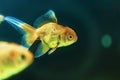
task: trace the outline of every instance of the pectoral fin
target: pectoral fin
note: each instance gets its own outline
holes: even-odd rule
[[[52,48],[48,53],[49,55],[53,53],[57,48]]]
[[[58,40],[56,47],[51,49],[48,53],[48,54],[52,54],[58,47],[60,43],[59,42]]]

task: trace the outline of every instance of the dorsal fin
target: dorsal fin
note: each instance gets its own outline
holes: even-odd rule
[[[57,19],[53,10],[49,10],[48,12],[41,16],[36,19],[33,25],[34,27],[38,28],[43,25],[50,22],[54,22],[57,23]]]

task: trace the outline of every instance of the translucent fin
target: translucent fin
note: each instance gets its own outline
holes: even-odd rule
[[[8,23],[12,25],[12,27],[16,29],[19,33],[23,34],[23,36],[21,40],[23,46],[27,47],[28,48],[31,46],[32,42],[30,43],[31,38],[32,39],[35,40],[37,38],[32,37],[34,32],[35,32],[35,28],[34,28],[28,24],[20,20],[10,16],[6,16],[5,19]],[[33,39],[33,38],[34,38],[35,39]]]
[[[51,49],[48,53],[48,54],[52,54],[58,47],[60,43],[59,42],[58,40],[56,47]]]
[[[20,25],[23,24],[24,24],[24,22],[20,20],[10,16],[6,16],[5,19],[10,25],[11,23],[12,28],[13,27],[19,32],[23,34],[24,32],[24,30],[22,26]]]
[[[37,58],[43,55],[49,51],[47,50],[51,49],[45,44],[41,42],[37,47],[37,48],[35,52],[35,58]]]
[[[37,18],[33,25],[33,26],[37,28],[45,24],[50,22],[54,22],[57,23],[57,19],[53,10],[49,10],[47,13]]]
[[[49,55],[53,53],[57,48],[52,48],[48,53]]]
[[[26,38],[28,37],[25,35],[24,34],[21,38],[21,45],[27,48],[28,48],[32,45],[30,44],[28,44]]]
[[[29,50],[33,53],[35,53],[37,49],[41,42],[40,40],[35,40],[33,44],[29,47]]]

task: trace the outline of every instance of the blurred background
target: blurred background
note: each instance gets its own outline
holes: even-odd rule
[[[37,19],[36,18],[45,13],[49,10],[53,10],[56,14],[58,21],[59,24],[70,26],[71,28],[75,30],[78,36],[78,41],[74,44],[70,46],[57,49],[52,55],[47,55],[47,54],[38,58],[34,60],[33,64],[23,71],[16,75],[8,79],[11,80],[120,80],[120,26],[120,1],[118,0],[52,0],[54,1],[48,0],[0,0],[0,14],[2,14],[8,16],[12,16],[17,18],[33,26],[33,22]],[[0,25],[0,40],[2,41],[15,42],[19,44],[20,44],[20,40],[21,35],[12,27],[8,23],[4,22]]]

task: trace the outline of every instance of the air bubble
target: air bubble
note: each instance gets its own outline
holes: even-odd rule
[[[112,39],[110,35],[107,34],[103,36],[101,40],[101,42],[102,46],[106,48],[110,47],[112,43]]]

